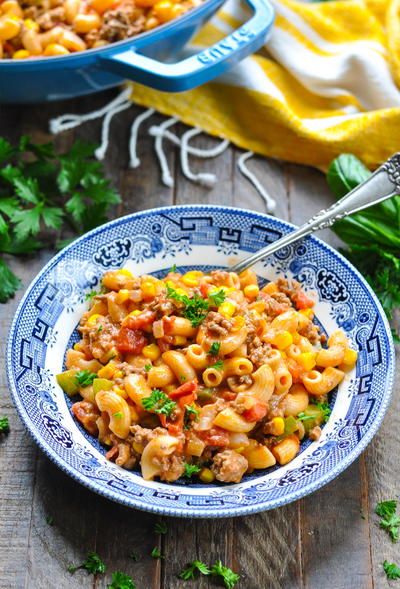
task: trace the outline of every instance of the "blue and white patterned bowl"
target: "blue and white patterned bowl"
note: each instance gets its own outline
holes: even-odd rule
[[[292,501],[312,492],[335,477],[363,451],[378,429],[390,400],[394,367],[394,350],[390,330],[383,311],[371,289],[358,272],[338,253],[314,237],[280,251],[254,268],[261,279],[274,279],[279,276],[291,276],[300,281],[304,289],[317,294],[316,316],[323,329],[329,333],[338,327],[344,330],[359,353],[357,368],[347,375],[332,399],[332,416],[324,428],[320,440],[303,444],[301,453],[288,465],[251,474],[238,484],[193,484],[179,481],[173,484],[143,481],[139,473],[126,471],[105,459],[105,450],[75,422],[69,409],[70,403],[56,382],[55,375],[62,370],[65,351],[77,336],[75,329],[81,315],[87,308],[84,298],[86,293],[95,288],[104,272],[124,265],[138,274],[151,272],[161,275],[174,264],[183,269],[210,269],[224,267],[292,231],[293,226],[268,216],[234,208],[196,205],[161,208],[126,216],[94,230],[78,239],[52,259],[31,284],[19,306],[10,331],[7,356],[8,378],[15,404],[24,423],[42,450],[66,472],[90,489],[121,503],[144,510],[176,516],[219,517],[252,513],[273,508]]]

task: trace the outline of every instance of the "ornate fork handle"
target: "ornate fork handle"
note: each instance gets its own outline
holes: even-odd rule
[[[330,227],[337,221],[349,215],[379,203],[400,193],[400,153],[396,153],[383,164],[365,181],[327,209],[322,210],[317,213],[307,222],[296,230],[269,245],[231,267],[230,271],[239,273],[262,259],[318,230]]]

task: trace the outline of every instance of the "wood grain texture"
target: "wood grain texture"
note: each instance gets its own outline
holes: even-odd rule
[[[154,534],[154,525],[160,518],[115,504],[89,491],[71,479],[48,460],[36,447],[22,427],[11,402],[4,374],[4,348],[8,326],[23,288],[14,301],[0,307],[1,349],[0,414],[10,415],[11,433],[0,441],[0,589],[106,589],[113,571],[121,570],[133,576],[138,589],[209,589],[216,586],[215,580],[202,576],[194,582],[184,582],[177,576],[189,561],[199,558],[210,565],[219,559],[242,575],[237,589],[377,589],[390,587],[382,572],[381,562],[386,558],[392,562],[399,558],[396,548],[379,528],[373,510],[378,500],[398,498],[399,478],[395,464],[399,441],[399,411],[397,395],[379,433],[363,456],[336,479],[309,497],[276,510],[246,517],[217,520],[190,520],[164,517],[169,529],[165,537]],[[163,205],[205,203],[235,206],[265,212],[264,203],[253,187],[236,169],[240,150],[230,147],[219,157],[209,160],[190,157],[191,171],[214,173],[218,182],[209,188],[189,182],[182,174],[178,150],[166,142],[165,150],[174,180],[173,188],[162,185],[152,137],[148,133],[149,128],[163,119],[156,115],[143,124],[138,145],[141,168],[129,169],[128,144],[130,125],[141,109],[133,108],[114,117],[110,127],[110,144],[105,162],[106,172],[124,200],[113,212],[115,216]],[[247,164],[277,201],[277,216],[299,224],[332,202],[323,174],[305,167],[254,157]],[[51,138],[47,125],[50,118],[66,112],[83,113],[102,106],[115,96],[115,90],[69,102],[27,107],[2,107],[0,115],[0,134],[14,140],[24,133],[31,134],[36,141],[47,141]],[[108,565],[107,574],[97,579],[80,570],[71,575],[66,569],[69,564],[80,562],[90,550],[96,550]],[[99,142],[101,121],[95,120],[56,137],[57,148],[67,149],[76,138]],[[12,268],[22,279],[24,288],[53,253],[46,251],[35,257],[12,260]],[[210,148],[218,142],[202,135],[191,140],[193,145]],[[339,241],[329,230],[319,234],[336,247]],[[166,559],[153,559],[149,553],[157,545]],[[188,128],[179,124],[172,129],[180,135]],[[139,557],[137,563],[127,556],[133,552]],[[45,521],[48,517],[55,518],[52,526]]]

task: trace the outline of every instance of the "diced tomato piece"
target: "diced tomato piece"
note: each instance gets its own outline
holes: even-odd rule
[[[257,422],[264,418],[267,412],[267,404],[262,402],[256,402],[251,408],[244,411],[242,415],[245,420],[249,422]]]
[[[303,374],[305,371],[303,367],[295,361],[292,359],[288,359],[287,362],[288,369],[292,376],[293,383],[297,383],[301,382],[301,378]]]
[[[198,432],[199,437],[209,446],[224,447],[229,444],[229,432],[217,426],[213,426],[211,429],[203,432]]]
[[[196,393],[190,393],[189,395],[181,396],[179,399],[179,403],[180,407],[184,408],[186,404],[187,405],[191,405],[194,402],[197,397]]]
[[[156,317],[156,313],[152,311],[144,311],[138,315],[128,315],[124,320],[123,325],[129,329],[134,330],[142,329],[150,325],[155,321]]]
[[[168,433],[173,436],[177,436],[182,430],[182,424],[180,423],[172,423],[167,425]]]
[[[126,327],[122,327],[119,332],[116,341],[116,346],[119,351],[123,353],[139,354],[148,341],[141,330],[136,330],[130,329]]]
[[[198,382],[196,378],[191,381],[185,382],[176,389],[168,394],[171,399],[176,399],[180,397],[195,393],[195,398],[197,398]]]
[[[314,306],[315,305],[315,301],[310,298],[303,290],[299,290],[296,294],[294,298],[294,301],[296,305],[297,309],[301,310],[310,308]]]
[[[207,298],[208,294],[208,286],[206,282],[202,282],[200,286],[200,290],[203,297],[203,298]]]
[[[221,395],[224,400],[228,401],[232,401],[236,398],[237,394],[227,390],[227,391],[222,392],[222,394]]]

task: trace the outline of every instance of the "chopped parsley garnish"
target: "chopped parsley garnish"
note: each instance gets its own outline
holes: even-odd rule
[[[176,403],[169,398],[167,394],[163,392],[158,389],[154,389],[149,397],[142,399],[142,406],[148,411],[153,410],[155,413],[162,414],[169,416],[176,407]]]
[[[103,562],[97,554],[93,552],[89,552],[86,561],[78,565],[74,566],[69,566],[67,570],[74,573],[77,569],[82,568],[86,569],[89,573],[96,574],[102,574],[106,571],[106,567]]]
[[[214,357],[218,355],[220,350],[221,344],[220,342],[215,342],[217,341],[213,342],[207,354]]]
[[[181,375],[181,381],[184,382],[186,381],[186,376],[185,375]]]
[[[192,298],[189,298],[187,294],[181,294],[167,284],[166,287],[166,296],[184,304],[184,309],[182,310],[182,314],[185,318],[189,319],[193,327],[198,327],[201,322],[205,319],[209,305],[207,301],[199,296],[195,293]]]
[[[199,417],[199,410],[194,407],[190,405],[185,405],[185,410],[186,408],[184,419],[184,425],[183,429],[190,429],[190,422],[193,421],[198,421]],[[194,416],[194,420],[190,419],[190,416]]]
[[[322,403],[316,403],[316,406],[322,411],[323,415],[323,423],[326,423],[328,420],[331,413],[331,409],[330,409],[327,401],[326,401]]]
[[[393,542],[396,542],[398,539],[400,522],[400,518],[396,515],[397,502],[393,500],[389,500],[377,504],[376,510],[376,514],[381,517],[380,523],[380,527],[387,531]]]
[[[230,568],[223,566],[221,561],[219,560],[211,567],[210,571],[211,575],[216,576],[220,576],[222,579],[226,588],[229,589],[233,589],[234,585],[239,581],[240,577],[239,575],[233,572]]]
[[[97,333],[101,332],[103,328],[101,324],[97,329],[96,332]]]
[[[166,534],[168,530],[168,528],[167,524],[163,521],[159,522],[157,522],[154,527],[154,532],[157,534]]]
[[[400,577],[400,567],[393,563],[391,564],[389,563],[385,560],[382,564],[384,570],[388,579],[399,579]]]
[[[134,583],[132,578],[128,575],[120,571],[116,571],[116,572],[112,574],[112,584],[107,585],[107,589],[136,589],[136,585]]]
[[[122,413],[120,412],[118,412],[113,415],[113,416],[117,418],[122,418]]]
[[[0,417],[0,434],[3,433],[8,433],[10,430],[8,417]]]
[[[197,571],[204,575],[210,574],[210,571],[205,563],[200,561],[196,560],[190,563],[187,568],[182,571],[178,576],[185,580],[195,579],[195,574]]]
[[[150,364],[146,364],[144,367],[144,369],[148,372],[150,369],[151,371],[152,365]]]
[[[302,412],[297,415],[297,419],[299,419],[301,421],[307,421],[315,418],[315,416],[313,415],[307,415],[303,412]]]
[[[222,360],[223,359],[218,359],[217,362],[209,366],[215,368],[219,370],[222,370],[224,368],[224,364]]]
[[[177,267],[175,263],[171,268],[170,267],[169,273],[176,273],[177,269]]]
[[[151,556],[158,559],[165,558],[165,556],[161,554],[159,549],[158,547],[154,547],[151,553]]]
[[[196,465],[189,464],[186,462],[184,463],[185,469],[185,470],[182,476],[187,477],[185,478],[190,478],[196,473],[200,472],[201,468]]]
[[[87,301],[93,299],[93,297],[99,294],[100,293],[94,290],[85,295],[84,300]]]
[[[226,297],[226,294],[222,288],[218,291],[213,293],[208,293],[208,297],[211,301],[213,305],[218,306],[223,303]]]
[[[85,387],[90,386],[93,382],[94,379],[98,377],[96,373],[88,372],[90,371],[86,369],[78,372],[74,375],[74,377],[80,387]]]
[[[54,522],[54,518],[52,516],[48,516],[47,518],[46,516],[46,521],[49,526],[52,526]]]

